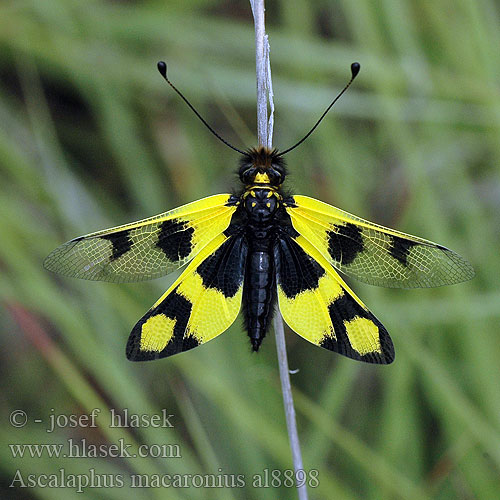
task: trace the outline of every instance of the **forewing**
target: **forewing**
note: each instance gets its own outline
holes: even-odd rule
[[[169,356],[191,349],[212,339],[227,329],[236,319],[241,305],[247,248],[246,240],[238,234],[229,237],[220,234],[196,256],[187,268],[170,288],[134,327],[128,341],[126,351],[127,358],[133,361],[151,360]]]
[[[170,211],[150,218],[76,238],[55,249],[45,260],[44,265],[46,269],[71,277],[112,282],[135,282],[161,277],[190,261],[209,242],[226,229],[236,208],[230,201],[231,196],[227,194],[220,194],[201,199]]]
[[[350,214],[313,198],[298,195],[293,197],[293,203],[289,203],[286,209],[291,218],[294,229],[303,236],[337,269],[364,282],[379,286],[409,288],[432,287],[457,283],[471,279],[475,275],[472,266],[458,254],[436,243],[380,226]]]
[[[277,291],[280,310],[285,321],[291,329],[310,342],[353,359],[370,363],[389,364],[394,360],[394,350],[392,342],[385,328],[354,294],[326,260],[305,238],[299,235],[295,239],[283,234],[276,242],[274,251],[277,277]]]

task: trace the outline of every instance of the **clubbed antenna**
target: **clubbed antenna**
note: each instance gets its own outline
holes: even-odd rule
[[[323,119],[332,107],[350,86],[358,74],[360,70],[360,64],[357,62],[353,62],[351,65],[351,71],[352,75],[350,80],[344,88],[335,98],[321,116],[315,124],[307,134],[299,141],[296,144],[282,152],[279,153],[278,156],[282,156],[293,150],[308,138],[318,126]]]
[[[163,61],[159,61],[157,64],[158,70],[165,80],[170,86],[184,101],[195,114],[201,121],[219,140],[232,149],[237,152],[241,154],[245,154],[244,152],[230,144],[230,143],[221,137],[205,120],[191,104],[187,99],[170,81],[167,76],[167,64]]]

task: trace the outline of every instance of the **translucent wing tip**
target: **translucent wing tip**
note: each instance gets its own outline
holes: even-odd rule
[[[107,276],[103,268],[109,261],[109,252],[101,253],[97,255],[92,255],[88,253],[88,249],[77,244],[83,241],[90,241],[88,238],[78,237],[67,242],[58,247],[49,254],[43,262],[43,267],[47,270],[54,273],[68,277],[83,279],[94,281],[117,281],[113,275]]]
[[[43,267],[47,270],[58,274],[70,276],[74,275],[71,268],[65,262],[65,258],[72,247],[73,243],[77,243],[74,239],[58,247],[51,252],[49,254],[43,261]]]
[[[465,258],[453,251],[443,246],[438,246],[444,253],[449,261],[449,266],[447,270],[447,274],[443,276],[442,285],[455,284],[471,280],[475,275],[475,271],[473,267]]]

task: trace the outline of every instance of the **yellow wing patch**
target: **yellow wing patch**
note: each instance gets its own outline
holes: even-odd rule
[[[363,356],[372,352],[381,353],[382,351],[380,341],[379,327],[369,318],[357,316],[350,320],[344,321],[344,325],[348,339],[353,349],[361,355]]]
[[[278,240],[275,250],[275,260],[277,264],[277,282],[279,307],[284,319],[291,329],[310,342],[354,359],[372,363],[387,364],[394,360],[394,350],[392,342],[385,328],[348,287],[323,256],[307,239],[300,235],[295,238],[283,237]]]
[[[197,255],[204,246],[229,226],[232,215],[236,209],[235,204],[230,202],[231,194],[220,194],[201,199],[170,211],[147,219],[86,235],[72,240],[57,248],[46,258],[44,265],[47,269],[68,276],[93,280],[116,282],[134,282],[156,278],[164,275],[183,265]]]
[[[293,228],[311,243],[331,265],[343,272],[369,284],[390,287],[430,287],[456,283],[471,279],[475,274],[470,264],[455,252],[435,243],[372,223],[312,198],[297,195],[293,197],[294,203],[288,205],[286,209],[291,218]]]
[[[193,273],[179,284],[177,292],[188,300],[192,305],[191,315],[187,326],[186,335],[195,337],[201,343],[207,342],[219,334],[224,330],[229,327],[234,320],[240,309],[242,289],[239,289],[235,296],[231,297],[226,297],[222,291],[215,288],[210,288],[205,286],[201,277],[198,273]]]
[[[247,248],[246,240],[242,236],[237,234],[229,237],[220,233],[197,255],[183,273],[135,326],[128,340],[126,352],[128,359],[135,361],[150,360],[168,356],[191,349],[212,339],[227,329],[236,319],[241,305]]]
[[[175,324],[175,320],[168,317],[163,314],[159,314],[150,317],[142,326],[140,342],[140,347],[141,351],[149,351],[158,352],[164,349],[173,336]]]
[[[278,285],[278,297],[280,310],[288,325],[297,333],[303,332],[307,332],[306,339],[315,344],[320,345],[324,336],[334,334],[329,315],[326,305],[330,304],[337,298],[343,294],[342,288],[325,273],[318,281],[317,287],[306,289],[295,295],[289,297],[284,291],[282,286]]]

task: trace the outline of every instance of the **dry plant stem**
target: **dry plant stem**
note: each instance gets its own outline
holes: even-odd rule
[[[297,471],[304,471],[301,451],[297,428],[295,411],[292,394],[289,372],[286,349],[283,320],[279,311],[276,311],[274,319],[274,325],[281,383],[288,432],[293,461],[294,468],[296,475],[296,479],[303,479],[306,475],[297,476]],[[297,486],[299,500],[308,500],[308,495],[305,481],[299,486]]]
[[[265,33],[264,0],[250,0],[255,24],[256,46],[257,103],[258,140],[260,144],[272,148],[273,120],[274,108],[270,64],[268,37]],[[274,327],[276,338],[277,353],[285,412],[294,468],[295,472],[304,470],[296,422],[296,417],[291,388],[285,341],[283,320],[280,312],[276,311],[274,319]],[[298,488],[299,500],[307,500],[308,496],[305,483]],[[271,113],[268,121],[268,98]]]
[[[272,143],[272,137],[269,137],[267,124],[268,122],[266,82],[271,76],[267,74],[266,61],[266,43],[264,10],[264,0],[250,0],[251,5],[254,18],[255,30],[256,62],[257,98],[257,129],[259,145],[268,146]]]

